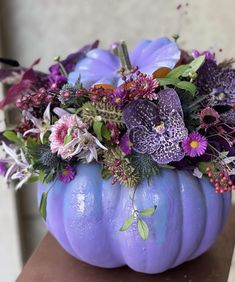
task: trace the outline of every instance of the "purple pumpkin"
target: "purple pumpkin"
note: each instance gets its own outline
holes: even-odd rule
[[[131,214],[131,201],[129,195],[134,191],[119,184],[111,185],[112,180],[103,180],[100,175],[101,166],[94,163],[89,165],[81,164],[77,167],[77,176],[73,181],[67,184],[58,181],[49,193],[47,203],[47,216],[46,223],[50,231],[67,252],[80,260],[99,267],[112,268],[126,265],[138,272],[151,273],[159,273],[199,256],[207,250],[215,241],[224,226],[231,205],[231,193],[216,194],[213,187],[206,178],[198,179],[188,172],[166,169],[162,169],[159,175],[152,178],[149,186],[146,181],[140,183],[137,189],[135,201],[136,208],[142,210],[157,204],[157,209],[153,215],[146,219],[150,230],[149,237],[146,241],[142,240],[138,234],[137,227],[135,223],[125,232],[119,231],[123,223]],[[43,192],[50,190],[51,184],[45,185],[40,184],[38,190],[39,201]]]

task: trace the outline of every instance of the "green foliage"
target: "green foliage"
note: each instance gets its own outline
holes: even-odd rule
[[[63,167],[64,167],[64,163],[57,155],[52,153],[50,149],[50,147],[48,143],[44,144],[38,144],[29,139],[31,141],[27,141],[26,146],[27,151],[32,163],[34,169],[40,171],[39,176],[39,180],[43,183],[48,183],[54,180],[59,170],[60,172]]]
[[[196,92],[196,86],[192,83],[188,81],[182,81],[178,82],[175,86],[180,89],[182,89],[186,91],[191,93],[194,96]]]
[[[81,111],[81,115],[83,119],[84,122],[90,125],[93,125],[93,122],[97,121],[103,121],[105,124],[109,122],[114,123],[118,126],[121,127],[123,126],[122,113],[122,111],[116,108],[115,105],[110,104],[102,102],[97,102],[94,106],[91,102],[87,102],[82,106]]]
[[[147,240],[149,235],[149,229],[147,223],[143,220],[139,218],[137,221],[138,232],[140,236],[143,240]]]
[[[139,212],[142,216],[151,216],[155,211],[157,207],[158,206],[153,206],[155,207],[148,208]]]
[[[151,156],[147,154],[144,154],[134,153],[130,155],[129,159],[131,164],[135,170],[135,172],[139,175],[141,179],[146,178],[149,183],[151,178],[151,177],[159,174],[159,168],[156,162],[154,162]]]
[[[23,144],[23,141],[22,140],[15,132],[8,130],[4,132],[3,135],[6,138],[10,141],[15,143],[20,146],[24,145]]]
[[[197,75],[196,73],[197,71],[204,62],[205,60],[205,56],[198,56],[200,57],[194,59],[191,63],[185,65],[181,65],[175,68],[168,73],[165,77],[157,79],[162,87],[163,86],[171,85],[179,89],[185,90],[188,94],[189,93],[194,96],[196,92],[196,87],[193,82],[195,79]]]
[[[130,217],[126,219],[124,223],[120,229],[120,231],[125,231],[130,228],[130,226],[134,223],[135,219],[134,215],[131,215]]]
[[[137,186],[141,179],[140,175],[137,173],[131,164],[128,158],[125,157],[120,149],[116,146],[117,147],[112,147],[108,148],[108,150],[104,152],[104,161],[103,159],[104,168],[110,171],[113,177],[121,183],[128,187],[133,188]]]
[[[39,209],[40,215],[44,218],[42,219],[46,220],[47,214],[47,202],[48,192],[43,192],[41,198]]]

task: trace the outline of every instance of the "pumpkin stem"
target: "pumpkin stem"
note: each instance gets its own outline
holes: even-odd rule
[[[117,53],[121,63],[121,66],[125,69],[129,70],[129,72],[132,68],[132,66],[130,60],[128,51],[127,46],[125,41],[121,41],[117,48]]]

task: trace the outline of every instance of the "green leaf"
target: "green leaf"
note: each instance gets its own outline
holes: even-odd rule
[[[176,87],[184,90],[189,92],[193,95],[195,95],[196,90],[196,86],[192,83],[187,81],[181,81],[175,85]]]
[[[191,68],[189,65],[181,65],[177,67],[170,71],[165,77],[166,78],[178,78],[188,70]]]
[[[33,138],[29,137],[26,141],[26,147],[29,149],[33,149],[37,144],[35,140]]]
[[[102,130],[103,122],[99,121],[94,121],[93,124],[93,129],[97,137],[101,142],[102,140]]]
[[[207,169],[209,166],[212,172],[216,172],[216,168],[214,163],[210,162],[199,162],[197,165],[198,169],[204,174],[207,174],[206,168]]]
[[[111,132],[107,129],[108,128],[103,125],[101,131],[102,137],[106,138],[105,139],[109,141],[111,138]]]
[[[135,220],[135,218],[132,214],[130,217],[126,219],[124,223],[120,229],[120,231],[125,231],[132,225]]]
[[[155,207],[148,208],[139,212],[142,216],[151,216],[155,211],[157,207],[158,206],[153,206]]]
[[[112,172],[106,168],[103,167],[101,171],[102,178],[104,179],[108,179],[112,176]]]
[[[177,78],[169,78],[165,77],[163,78],[157,78],[157,80],[160,84],[160,86],[173,85],[175,85],[181,81]]]
[[[27,183],[33,183],[38,181],[39,180],[39,176],[35,175],[34,175],[30,177]]]
[[[203,56],[200,56],[194,59],[189,65],[191,67],[190,71],[192,72],[196,72],[201,66],[204,62],[205,60],[205,55],[201,55]]]
[[[3,134],[3,136],[7,138],[8,140],[18,144],[18,145],[22,145],[22,140],[12,131],[5,131]]]
[[[142,219],[138,219],[137,223],[138,231],[140,236],[143,240],[147,240],[149,235],[149,229],[147,223],[143,220]]]
[[[47,202],[48,192],[43,192],[40,203],[39,211],[41,216],[42,216],[44,220],[46,220],[47,212]]]
[[[175,167],[165,164],[162,164],[157,166],[161,167],[159,168],[173,169],[175,169]]]

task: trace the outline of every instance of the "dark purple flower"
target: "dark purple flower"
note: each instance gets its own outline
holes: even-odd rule
[[[75,177],[76,173],[73,167],[69,165],[67,165],[63,170],[61,174],[58,177],[59,180],[65,183],[68,183],[72,181]]]
[[[234,127],[235,123],[235,109],[232,108],[232,109],[226,112],[221,114],[220,116],[222,121],[227,124],[233,125]]]
[[[180,161],[185,155],[183,150],[179,144],[187,137],[188,133],[184,123],[182,109],[178,94],[172,89],[168,88],[158,93],[158,103],[156,104],[148,100],[141,100],[133,101],[124,108],[123,117],[129,132],[130,141],[133,143],[133,149],[138,152],[143,154],[145,153],[150,154],[157,163],[164,164],[174,161]]]
[[[96,48],[87,53],[85,58],[79,61],[74,70],[74,71],[69,74],[68,80],[70,84],[75,84],[78,78],[81,77],[81,81],[84,87],[88,89],[95,84],[109,84],[117,86],[123,83],[122,77],[119,71],[120,67],[120,63],[119,58],[110,51],[98,48]],[[162,67],[166,67],[172,69],[180,59],[180,55],[181,53],[177,46],[176,42],[172,41],[165,37],[163,37],[152,41],[146,40],[139,42],[130,54],[130,61],[132,66],[134,67],[138,66],[138,70],[151,76],[154,72]]]
[[[204,95],[208,96],[207,102],[210,106],[221,105],[231,105],[235,103],[235,69],[227,68],[220,68],[215,62],[211,60],[207,60],[201,67],[198,72],[198,76],[196,80],[197,87],[199,95]]]
[[[125,155],[128,155],[132,153],[132,148],[133,144],[130,141],[128,132],[126,132],[122,137],[120,141],[120,145],[119,145],[121,149]]]

